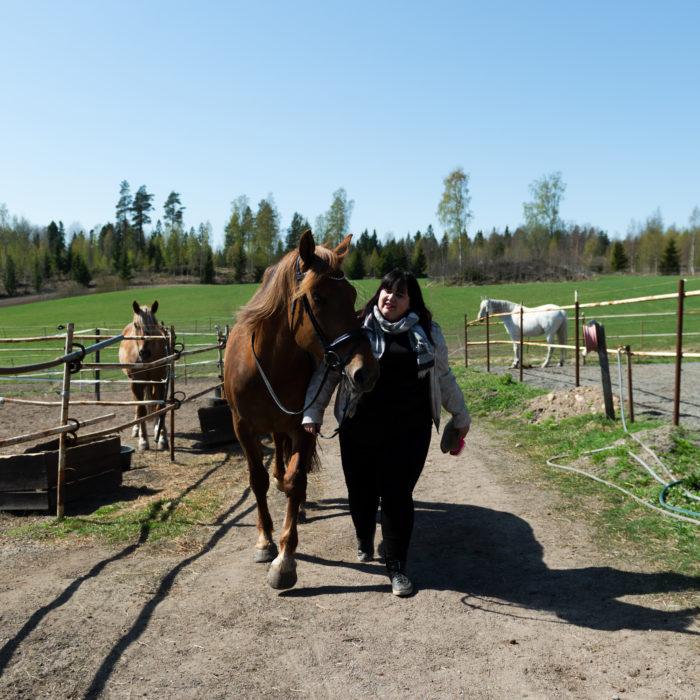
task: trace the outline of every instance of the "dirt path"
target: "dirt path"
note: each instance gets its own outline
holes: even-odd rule
[[[312,478],[308,523],[301,530],[298,586],[282,595],[266,587],[265,565],[253,564],[254,520],[253,499],[243,484],[231,486],[231,507],[218,522],[202,529],[202,541],[195,547],[132,545],[119,550],[91,547],[57,550],[39,545],[1,548],[0,555],[0,698],[147,697],[151,698],[310,697],[474,697],[695,698],[700,681],[697,662],[700,651],[700,581],[641,569],[622,552],[604,555],[596,551],[584,526],[559,519],[546,496],[532,486],[524,464],[476,426],[460,459],[440,454],[436,439],[416,494],[418,508],[411,571],[418,586],[417,595],[404,601],[392,597],[380,563],[357,564],[336,442],[324,444],[324,469]],[[279,524],[283,498],[276,492],[271,495]]]

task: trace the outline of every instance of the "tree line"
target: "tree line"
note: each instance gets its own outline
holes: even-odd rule
[[[302,232],[311,227],[317,240],[332,246],[337,244],[349,229],[354,203],[342,187],[334,192],[328,210],[316,218],[313,227],[304,215],[295,210],[288,227],[283,230],[272,194],[252,206],[245,194],[233,200],[221,247],[213,248],[211,224],[185,227],[185,207],[178,192],[172,190],[163,204],[161,216],[155,217],[154,197],[143,184],[133,194],[128,181],[121,181],[113,220],[86,232],[79,229],[68,232],[60,221],[41,226],[10,216],[6,207],[0,204],[0,267],[5,295],[13,296],[22,288],[39,292],[65,279],[87,288],[96,278],[116,277],[127,283],[136,275],[183,276],[206,284],[219,280],[238,283],[259,281],[266,267],[297,246]],[[570,277],[592,273],[613,272],[677,274],[682,271],[692,275],[698,263],[697,237],[700,230],[700,208],[693,208],[686,227],[666,226],[658,209],[642,223],[632,223],[625,239],[612,241],[601,227],[563,222],[559,211],[567,187],[558,171],[539,178],[530,185],[530,201],[523,203],[523,222],[513,229],[471,230],[472,213],[468,174],[458,167],[447,175],[436,213],[442,230],[437,234],[431,225],[399,237],[380,237],[376,230],[365,230],[356,236],[345,266],[349,278],[379,277],[395,267],[410,269],[418,276],[438,278],[455,283],[475,283]]]

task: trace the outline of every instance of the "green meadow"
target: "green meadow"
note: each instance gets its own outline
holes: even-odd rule
[[[188,345],[212,342],[215,326],[232,323],[237,309],[250,299],[258,285],[186,285],[132,289],[121,291],[86,295],[0,308],[0,337],[18,337],[55,333],[58,325],[73,322],[77,331],[100,327],[116,333],[132,319],[131,303],[135,299],[144,304],[159,300],[158,318],[181,333],[199,333],[195,336],[181,337]],[[451,347],[459,348],[463,337],[464,317],[475,319],[482,297],[506,299],[534,306],[546,303],[572,304],[576,290],[582,303],[677,292],[678,278],[662,276],[607,275],[593,279],[568,282],[533,282],[520,284],[473,286],[446,286],[432,280],[422,281],[426,302],[443,328]],[[609,346],[630,344],[636,350],[674,349],[676,300],[656,301],[584,310],[586,320],[597,319],[605,325]],[[57,347],[57,341],[43,346],[33,346],[33,352],[26,346],[0,345],[0,366],[25,363],[38,356],[45,356]],[[686,299],[685,332],[685,350],[700,350],[700,296]],[[365,302],[376,291],[377,279],[354,282],[358,290],[358,304]],[[492,339],[507,339],[501,323],[493,323]],[[469,341],[483,340],[484,330],[482,325],[471,329]],[[700,290],[700,278],[687,280],[686,290]],[[503,344],[497,354],[504,362],[511,350]],[[475,359],[484,353],[476,347],[473,351]],[[573,324],[569,322],[570,343],[573,338]]]

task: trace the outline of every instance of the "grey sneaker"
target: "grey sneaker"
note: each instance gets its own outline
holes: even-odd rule
[[[364,540],[357,538],[357,557],[358,561],[363,563],[372,561],[374,556],[374,545],[373,540],[369,539]]]
[[[392,592],[394,596],[405,597],[409,596],[413,593],[414,589],[412,582],[405,574],[399,571],[395,571],[390,573]]]

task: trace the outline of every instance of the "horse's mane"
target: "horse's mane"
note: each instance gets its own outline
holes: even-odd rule
[[[519,305],[513,302],[507,300],[491,299],[487,299],[488,304],[488,308],[492,309],[492,313],[501,313],[515,310]]]
[[[291,251],[277,263],[266,270],[263,276],[261,285],[250,301],[239,310],[236,319],[237,324],[252,333],[258,329],[261,323],[284,310],[288,302],[300,298],[310,290],[319,274],[333,270],[339,270],[342,261],[335,252],[323,246],[316,246],[311,266],[303,268],[305,275],[299,284],[296,279],[296,264],[299,257],[298,250]]]

